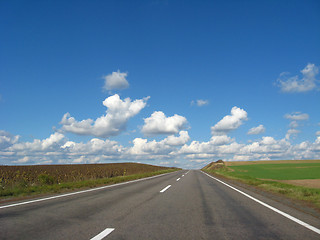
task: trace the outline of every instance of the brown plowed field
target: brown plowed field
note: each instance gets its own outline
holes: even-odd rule
[[[229,161],[225,162],[226,166],[231,166],[244,165],[261,164],[276,164],[293,163],[320,163],[320,160],[262,160],[260,161]]]
[[[314,188],[319,188],[320,190],[320,179],[305,179],[301,180],[276,180],[276,181],[285,183],[294,185],[307,187]],[[275,181],[274,179],[273,181]]]

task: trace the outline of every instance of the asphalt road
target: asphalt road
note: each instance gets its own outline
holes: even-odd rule
[[[320,239],[319,234],[287,218],[223,184],[209,177],[200,171],[192,170],[188,171],[181,171],[146,180],[78,194],[32,203],[4,208],[0,208],[0,239],[93,239],[101,239],[100,233],[106,235],[104,239],[136,239],[140,240],[161,239],[281,239]],[[265,203],[319,229],[320,229],[320,220],[247,190],[236,187],[236,188]]]

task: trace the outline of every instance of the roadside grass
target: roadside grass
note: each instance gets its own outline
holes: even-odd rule
[[[249,174],[248,168],[250,170],[252,165],[245,165],[246,167],[250,167],[245,169],[241,168],[230,167],[224,166],[219,168],[213,169],[209,169],[203,168],[202,170],[212,175],[220,176],[247,184],[263,190],[284,196],[290,199],[302,201],[320,211],[320,189],[297,186],[276,181],[272,181],[270,175],[263,175],[263,178],[269,179],[271,180],[266,180],[260,179],[254,176],[261,176],[263,169],[259,169],[258,173],[253,174]],[[289,178],[291,176],[290,174],[286,176]],[[277,173],[275,176],[279,176]]]
[[[172,172],[179,170],[181,169],[176,168],[167,168],[149,165],[141,165],[139,170],[139,166],[133,165],[136,169],[134,170],[139,173],[125,174],[129,171],[126,170],[122,171],[121,175],[115,176],[107,176],[103,177],[86,179],[76,178],[72,181],[57,181],[56,177],[53,176],[46,173],[42,173],[37,176],[36,181],[28,181],[28,178],[19,178],[19,181],[12,182],[5,185],[3,179],[0,185],[0,200],[5,200],[9,198],[32,196],[46,194],[59,193],[66,192],[78,189],[84,189],[124,182],[139,179]],[[150,169],[149,166],[153,166]]]

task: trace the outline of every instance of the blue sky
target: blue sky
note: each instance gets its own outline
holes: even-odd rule
[[[111,162],[130,161],[189,168],[199,168],[214,160],[320,159],[320,84],[319,80],[320,52],[320,1],[150,1],[0,1],[0,8],[0,164],[45,164]]]

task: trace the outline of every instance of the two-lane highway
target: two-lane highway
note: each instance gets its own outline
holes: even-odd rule
[[[132,239],[254,239],[320,239],[320,234],[286,217],[239,192],[241,191],[256,199],[312,226],[316,229],[320,229],[320,223],[318,219],[295,210],[274,201],[237,187],[237,191],[199,171],[192,170],[190,171],[180,171],[144,180],[86,192],[15,206],[0,208],[0,239]]]

